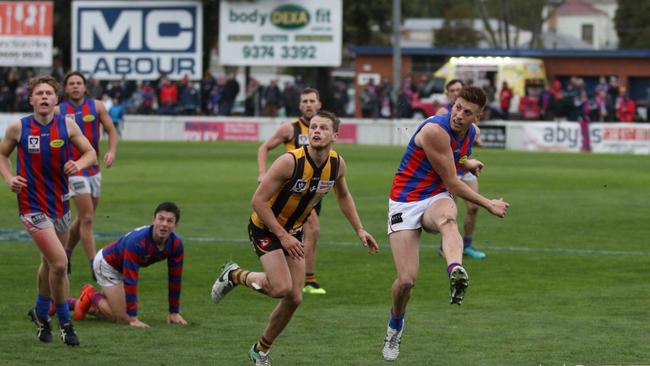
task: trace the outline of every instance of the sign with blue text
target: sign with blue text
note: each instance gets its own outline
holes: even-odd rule
[[[342,51],[342,0],[323,1],[319,0],[296,0],[232,1],[223,0],[220,4],[220,21],[219,44],[220,62],[225,65],[280,66],[340,66]]]
[[[72,6],[72,68],[101,80],[114,80],[124,78],[128,80],[149,80],[156,79],[163,73],[173,80],[181,79],[186,74],[191,79],[200,79],[202,75],[202,39],[203,25],[202,4],[198,1],[73,1]]]

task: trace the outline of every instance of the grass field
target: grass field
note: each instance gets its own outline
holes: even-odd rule
[[[423,238],[420,275],[407,314],[399,365],[613,365],[650,364],[648,270],[650,262],[650,158],[646,156],[531,153],[476,149],[475,156],[487,164],[481,180],[481,191],[489,197],[503,197],[512,204],[506,220],[495,219],[484,210],[480,213],[475,242],[489,254],[485,261],[465,261],[472,283],[462,307],[449,306],[445,265],[437,253],[438,238],[427,234]],[[257,340],[276,301],[239,287],[217,306],[211,303],[209,293],[218,268],[225,259],[232,258],[249,270],[261,268],[247,241],[246,227],[257,174],[255,159],[257,143],[121,143],[115,167],[103,170],[103,193],[95,224],[99,246],[150,220],[154,206],[162,200],[176,200],[183,212],[178,232],[185,238],[186,255],[181,308],[189,326],[171,326],[164,323],[167,308],[166,263],[160,263],[141,271],[139,318],[153,326],[145,331],[91,319],[75,324],[83,345],[70,350],[57,339],[51,344],[40,344],[25,314],[35,298],[35,275],[39,254],[33,242],[12,234],[22,228],[17,218],[15,196],[5,187],[0,190],[0,282],[3,294],[0,304],[0,365],[68,364],[73,365],[244,365],[249,346]],[[374,256],[367,255],[330,196],[324,200],[317,274],[329,293],[323,297],[307,296],[292,322],[272,347],[271,357],[276,365],[384,365],[380,350],[390,305],[390,286],[395,275],[386,232],[387,194],[403,148],[395,147],[336,145],[348,164],[348,181],[366,228],[380,241],[381,252]],[[80,248],[73,258],[72,294],[91,280]]]

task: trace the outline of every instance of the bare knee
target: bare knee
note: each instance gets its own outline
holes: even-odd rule
[[[288,305],[293,307],[296,308],[302,303],[302,292],[295,292],[288,295],[290,296],[285,297],[285,300]]]
[[[453,217],[444,217],[438,225],[439,230],[442,234],[443,231],[454,230],[458,230],[456,219]]]
[[[92,226],[94,217],[93,213],[91,212],[92,213],[87,213],[83,214],[78,217],[80,227],[81,226]]]
[[[66,276],[67,270],[67,266],[68,262],[66,258],[63,258],[65,259],[53,261],[49,263],[48,264],[49,268],[49,272],[53,275],[57,277]]]
[[[397,278],[397,284],[398,292],[403,295],[410,293],[410,292],[415,286],[416,281],[415,276],[402,276]]]
[[[275,298],[285,298],[291,295],[291,286],[289,285],[282,284],[279,284],[272,286],[272,288],[268,291],[268,295]]]
[[[468,204],[467,209],[467,214],[472,215],[470,216],[475,216],[477,215],[479,210],[479,206],[475,204]]]

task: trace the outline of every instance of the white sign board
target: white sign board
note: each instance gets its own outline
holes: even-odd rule
[[[588,136],[591,151],[597,153],[617,153],[650,154],[650,125],[646,124],[610,123],[590,123]],[[580,124],[576,122],[533,122],[523,124],[523,146],[524,150],[537,151],[541,150],[546,151],[579,152],[583,145],[583,136],[581,131]]]
[[[202,58],[203,26],[202,4],[197,1],[73,1],[72,6],[72,68],[102,80],[113,80],[125,78],[129,80],[146,80],[156,79],[164,72],[170,79],[179,80],[186,74],[192,79],[200,79],[202,75]]]
[[[220,24],[219,39],[220,61],[223,65],[266,66],[340,66],[342,54],[342,0],[285,0],[231,1],[223,0],[220,4]]]
[[[50,1],[18,2],[0,1],[0,66],[27,66],[50,67],[52,63],[52,41],[54,4]]]

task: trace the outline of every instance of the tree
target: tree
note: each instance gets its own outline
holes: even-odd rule
[[[650,3],[626,0],[619,0],[618,7],[614,18],[616,30],[619,38],[619,48],[650,48],[650,24],[647,22],[650,17]]]
[[[481,33],[473,29],[473,24],[475,16],[471,8],[466,4],[458,4],[449,8],[445,15],[443,26],[441,28],[434,31],[435,47],[458,47],[462,48],[471,47],[476,47],[482,38]]]

